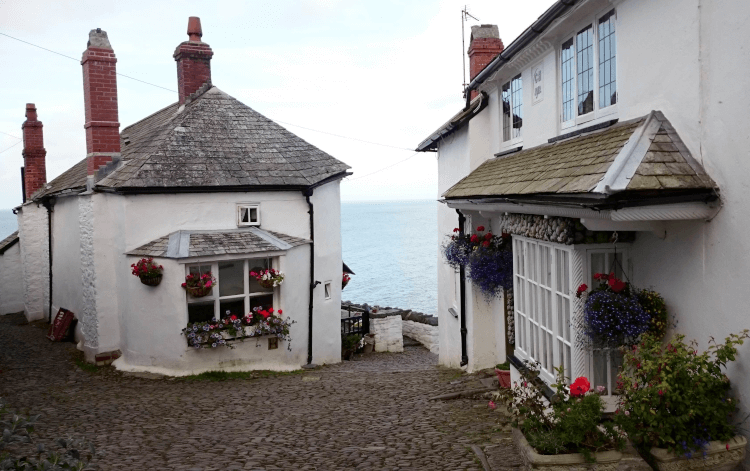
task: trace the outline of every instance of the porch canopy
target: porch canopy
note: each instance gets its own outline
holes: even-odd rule
[[[709,219],[718,211],[718,186],[692,156],[670,123],[660,111],[653,111],[646,116],[623,122],[612,121],[551,139],[544,145],[495,157],[486,161],[442,195],[449,207],[491,213],[503,212],[580,218],[583,225],[593,231],[624,230],[663,233],[665,221]]]
[[[308,240],[275,232],[267,231],[254,227],[240,229],[218,230],[180,230],[149,242],[127,253],[127,255],[179,259],[185,258],[266,252],[286,251],[294,247],[310,243]]]

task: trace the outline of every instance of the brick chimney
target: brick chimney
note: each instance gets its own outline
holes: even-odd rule
[[[474,79],[497,55],[501,53],[504,47],[499,35],[498,27],[494,25],[471,26],[471,32],[470,45],[468,51],[470,62],[470,81]],[[477,96],[477,91],[471,90],[471,100]]]
[[[198,17],[189,17],[187,33],[189,36],[189,40],[182,43],[176,48],[173,56],[177,64],[179,103],[180,105],[184,104],[187,97],[198,90],[203,84],[211,81],[210,62],[213,52],[209,45],[201,41],[202,31],[200,20]]]
[[[99,168],[116,158],[120,157],[120,145],[116,72],[116,65],[117,59],[108,39],[106,32],[98,28],[89,32],[89,41],[81,62],[83,70],[85,113],[85,123],[87,150],[87,175],[94,175]]]
[[[23,181],[25,201],[30,199],[32,195],[46,184],[46,162],[45,164],[46,151],[43,144],[43,123],[37,120],[37,113],[35,104],[29,102],[26,106],[26,120],[22,126],[23,140],[24,146],[23,150],[24,164],[24,177]]]

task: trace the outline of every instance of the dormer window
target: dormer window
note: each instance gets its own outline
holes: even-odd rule
[[[242,204],[237,206],[238,212],[237,210],[238,219],[237,226],[260,226],[259,204]]]
[[[616,75],[616,60],[615,9],[587,24],[568,39],[562,43],[560,59],[561,71],[562,104],[561,115],[562,127],[567,128],[615,112],[617,100]]]

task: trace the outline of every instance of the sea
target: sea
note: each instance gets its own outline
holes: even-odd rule
[[[344,261],[355,274],[342,293],[342,299],[357,303],[410,309],[428,314],[437,315],[437,202],[433,200],[414,201],[342,202],[341,207],[342,251]],[[10,209],[1,209],[0,214],[0,241],[17,229],[17,219]]]

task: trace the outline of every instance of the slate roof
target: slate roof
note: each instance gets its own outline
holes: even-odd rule
[[[287,186],[306,187],[346,171],[350,167],[317,148],[215,87],[211,87],[182,108],[174,104],[123,130],[121,134],[123,165],[96,184],[100,186],[115,188],[149,188],[255,186]]]
[[[12,246],[19,241],[19,232],[15,231],[7,237],[0,241],[0,256],[4,253]]]
[[[295,135],[214,86],[209,86],[193,95],[183,108],[175,103],[123,129],[121,133],[121,164],[98,182],[98,186],[116,189],[147,189],[214,187],[307,187],[344,172],[350,167]],[[67,190],[85,189],[87,175],[86,158],[50,182],[32,197],[35,199]]]
[[[127,253],[127,255],[150,257],[173,258],[177,259],[182,258],[231,254],[245,254],[286,250],[298,246],[310,243],[312,241],[275,232],[267,231],[254,227],[240,229],[196,231],[180,230],[147,243]]]
[[[655,111],[644,117],[616,124],[608,128],[525,150],[498,158],[488,160],[443,194],[446,199],[472,197],[543,194],[575,194],[590,193],[611,194],[622,191],[657,190],[711,189],[717,187],[698,162],[692,157],[672,126],[662,113]]]

